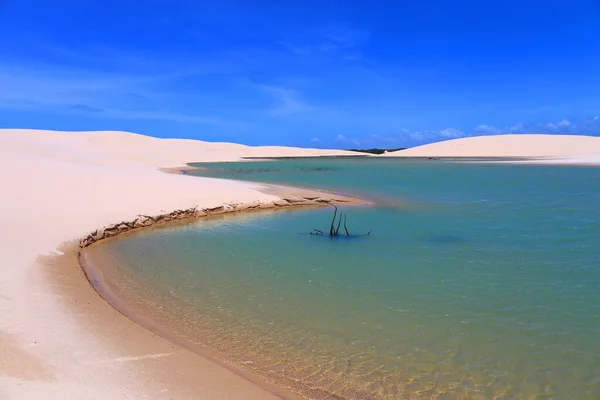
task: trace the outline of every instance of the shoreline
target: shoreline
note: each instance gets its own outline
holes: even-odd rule
[[[372,204],[355,198],[308,189],[266,184],[262,192],[280,196],[280,200],[264,203],[257,202],[238,204],[226,204],[218,207],[198,209],[196,207],[153,216],[140,215],[132,221],[124,221],[108,225],[91,233],[79,240],[75,254],[77,263],[89,287],[93,289],[97,297],[118,313],[149,333],[157,336],[185,351],[189,352],[191,357],[197,357],[214,364],[234,374],[268,394],[280,399],[299,400],[305,398],[288,388],[281,387],[255,372],[244,368],[219,356],[217,351],[202,345],[191,345],[171,334],[149,318],[139,315],[115,294],[110,289],[104,282],[101,271],[88,261],[88,247],[105,240],[119,240],[118,236],[132,234],[145,230],[166,228],[179,225],[198,222],[204,219],[219,216],[232,216],[249,213],[289,211],[322,207],[332,204],[351,206]],[[156,374],[163,374],[171,369],[158,366]],[[60,257],[73,257],[73,254],[66,254]],[[115,337],[111,339],[120,342],[121,338]],[[249,396],[244,398],[253,399]]]
[[[288,388],[282,387],[251,370],[246,369],[239,365],[227,359],[216,350],[198,343],[191,344],[171,333],[151,317],[147,316],[147,312],[136,310],[111,290],[103,275],[102,268],[97,267],[97,264],[90,259],[101,260],[98,264],[119,263],[112,257],[108,256],[104,249],[96,249],[96,245],[102,245],[99,240],[96,244],[83,247],[79,246],[74,251],[78,265],[83,273],[88,284],[99,298],[121,315],[150,334],[155,335],[189,353],[191,357],[196,357],[212,363],[236,375],[265,392],[279,399],[290,400],[300,400],[305,398]],[[202,223],[202,219],[223,216],[234,218],[239,214],[254,213],[291,212],[318,207],[325,207],[323,203],[305,204],[291,205],[287,207],[274,206],[267,208],[254,208],[241,211],[233,211],[208,214],[201,217],[194,217],[159,223],[143,228],[123,232],[122,237],[139,232],[156,229],[169,228],[188,224]],[[120,234],[101,240],[119,240]],[[163,367],[157,367],[157,374],[168,370]],[[117,336],[114,341],[122,341]]]
[[[283,186],[270,186],[263,191],[276,196],[281,195],[280,199],[270,202],[234,203],[227,203],[220,206],[203,208],[194,207],[185,209],[178,209],[171,212],[155,215],[155,216],[140,214],[133,220],[116,222],[95,230],[79,240],[79,248],[84,248],[104,239],[112,238],[125,233],[140,229],[156,227],[170,222],[181,221],[189,221],[205,217],[255,211],[305,207],[318,207],[332,204],[339,205],[357,205],[370,203],[345,196],[332,194],[328,196],[326,193],[307,189],[296,189],[291,187],[287,188]],[[289,193],[297,193],[297,196],[290,196]]]
[[[218,398],[222,397],[236,399],[285,399],[296,400],[277,388],[261,385],[250,377],[245,376],[212,358],[192,352],[173,339],[158,334],[124,313],[105,297],[107,292],[99,293],[96,289],[93,278],[88,277],[82,268],[79,257],[81,249],[78,243],[72,242],[64,245],[61,249],[62,255],[46,256],[39,261],[46,266],[46,277],[54,286],[58,286],[62,297],[61,301],[65,310],[79,317],[81,323],[85,323],[87,328],[100,338],[108,354],[123,353],[118,357],[108,357],[91,364],[96,372],[102,373],[106,370],[127,370],[125,381],[135,394],[114,397],[110,395],[100,396],[93,398],[167,398],[171,399],[188,398]]]
[[[210,362],[238,376],[276,398],[286,400],[302,400],[296,393],[289,391],[263,379],[242,368],[219,357],[216,351],[209,347],[197,344],[193,347],[169,332],[151,318],[137,312],[115,293],[111,290],[104,277],[101,268],[97,268],[95,264],[88,259],[92,257],[97,258],[97,254],[92,247],[93,257],[90,253],[90,249],[80,247],[77,252],[77,262],[84,274],[86,280],[100,298],[116,311],[133,323],[185,351],[189,352],[192,357],[197,357]],[[144,230],[157,229],[198,222],[196,218],[191,218],[150,226]],[[135,231],[128,231],[123,235],[132,234]],[[119,237],[113,237],[109,240],[119,240]],[[165,370],[161,366],[156,369]],[[113,340],[120,340],[118,337]]]

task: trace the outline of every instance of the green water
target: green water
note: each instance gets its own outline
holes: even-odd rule
[[[295,160],[220,164],[202,171],[202,175],[291,184],[353,193],[381,201],[382,206],[346,208],[349,232],[359,234],[372,230],[371,236],[336,240],[307,234],[314,228],[328,231],[331,209],[251,214],[241,217],[227,217],[137,234],[102,245],[120,260],[105,276],[115,292],[189,343],[211,347],[222,357],[271,381],[312,398],[391,399],[600,399],[600,168],[474,164],[424,161],[344,160]]]

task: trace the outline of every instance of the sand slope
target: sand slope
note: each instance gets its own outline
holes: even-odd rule
[[[179,398],[169,380],[162,381],[150,372],[151,366],[162,363],[176,374],[184,355],[167,343],[144,347],[137,339],[129,348],[112,348],[107,337],[113,334],[108,327],[122,316],[91,297],[85,303],[90,305],[77,315],[69,310],[43,273],[47,266],[36,258],[40,255],[54,253],[63,242],[77,239],[104,225],[133,218],[140,213],[152,215],[195,206],[214,207],[224,203],[265,202],[278,199],[257,190],[258,185],[169,174],[158,171],[158,167],[175,167],[191,161],[235,161],[241,156],[288,156],[341,155],[347,152],[277,147],[251,147],[233,144],[204,142],[189,140],[164,140],[123,132],[74,133],[27,130],[0,130],[0,181],[2,185],[0,200],[0,240],[2,263],[0,270],[0,399],[102,399]],[[247,399],[273,397],[262,389],[210,362],[200,361],[193,367],[195,391],[187,394],[188,398]],[[93,314],[101,307],[111,322],[92,327],[85,314]],[[156,381],[148,398],[146,383],[148,379]],[[85,286],[86,280],[80,279],[72,284]],[[125,336],[136,330],[131,326]],[[78,302],[77,296],[67,302]]]
[[[568,135],[521,134],[484,136],[463,138],[434,143],[396,152],[386,153],[381,156],[388,157],[515,157],[546,158],[576,158],[587,159],[597,157],[600,162],[600,137]]]
[[[207,142],[185,139],[162,139],[131,133],[115,131],[73,132],[64,132],[14,129],[4,130],[0,129],[0,138],[3,147],[2,151],[25,151],[33,155],[65,161],[83,161],[87,164],[114,165],[149,165],[155,167],[163,167],[176,166],[195,161],[202,162],[236,161],[243,157],[290,157],[323,156],[358,156],[356,152],[274,146],[261,146],[255,147],[232,143]]]

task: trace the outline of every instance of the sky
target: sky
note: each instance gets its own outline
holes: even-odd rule
[[[501,133],[562,133],[600,135],[600,0],[462,0],[344,1],[314,0],[292,1],[271,0],[233,1],[153,0],[139,1],[115,0],[0,0],[0,128],[25,128],[67,130],[122,130],[162,137],[178,137],[214,141],[231,141],[255,145],[285,145],[328,148],[404,147],[460,137]]]

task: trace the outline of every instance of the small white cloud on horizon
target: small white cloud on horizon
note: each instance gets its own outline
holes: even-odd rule
[[[447,128],[440,130],[438,134],[440,137],[447,138],[457,138],[465,136],[465,134],[462,130],[454,128]]]
[[[560,128],[570,128],[572,125],[568,120],[564,119],[556,125]]]
[[[522,134],[520,133],[573,134],[600,135],[600,116],[594,116],[579,120],[576,124],[566,119],[553,123],[544,123],[534,124],[521,121],[509,127],[504,127],[498,128],[494,126],[482,124],[478,126],[471,131],[466,132],[460,129],[454,128],[449,128],[438,130],[418,130],[412,131],[404,128],[399,130],[394,139],[399,145],[403,145],[408,142],[416,142],[416,144],[424,144],[444,140],[471,136],[475,134],[500,134],[505,132]],[[383,146],[386,141],[386,137],[377,135],[370,135],[363,143],[367,145]]]
[[[575,123],[563,118],[561,121],[555,123],[551,122],[530,124],[523,122],[519,122],[511,127],[509,129],[511,133],[531,133],[554,134],[571,134],[596,135],[600,134],[600,120],[598,116],[582,118]]]
[[[418,141],[422,141],[426,138],[427,134],[427,132],[419,131],[415,131],[417,132],[411,132],[407,134],[408,137],[413,140]]]
[[[402,130],[401,137],[414,141],[422,142],[427,141],[433,141],[441,139],[449,139],[458,138],[466,136],[465,131],[455,128],[447,128],[439,130],[431,130],[409,131],[405,129]]]
[[[556,123],[542,123],[538,124],[539,128],[548,133],[571,133],[571,132],[575,126],[565,119],[561,121]]]
[[[313,138],[312,137],[311,142],[316,143],[320,142],[320,139],[318,138]]]
[[[497,128],[493,126],[489,125],[478,125],[474,130],[475,133],[480,134],[486,135],[491,134],[498,134],[502,132]]]
[[[526,127],[526,124],[523,122],[519,122],[509,128],[509,131],[514,133],[523,131]]]
[[[362,142],[357,139],[354,139],[348,138],[345,136],[341,134],[339,134],[335,136],[335,141],[340,142],[348,143],[352,143],[358,146],[360,146]]]

